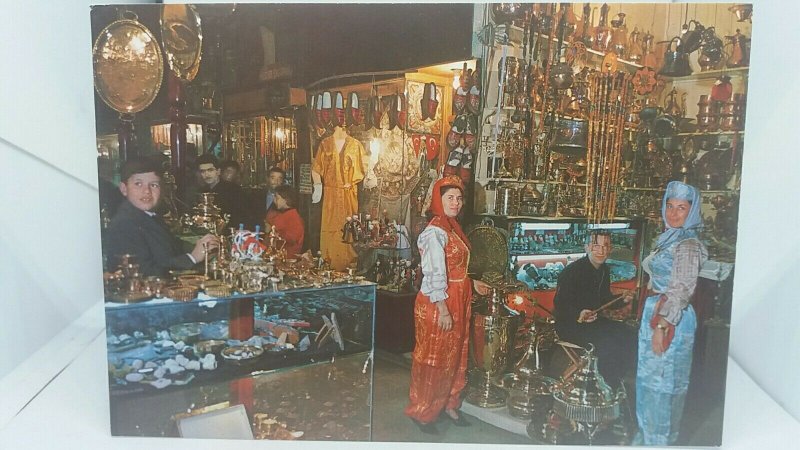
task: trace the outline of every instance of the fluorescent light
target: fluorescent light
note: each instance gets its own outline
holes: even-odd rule
[[[572,224],[566,223],[534,223],[524,222],[519,224],[522,230],[568,230]]]
[[[607,224],[589,224],[587,228],[591,230],[594,229],[626,229],[630,228],[630,223],[609,223]]]

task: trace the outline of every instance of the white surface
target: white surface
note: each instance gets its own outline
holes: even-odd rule
[[[91,51],[89,0],[61,0],[57,2],[1,0],[0,12],[6,20],[0,30],[0,131],[0,158],[3,168],[0,184],[0,297],[4,310],[0,317],[0,348],[8,349],[0,360],[0,379],[74,321],[102,296],[97,185]]]
[[[110,436],[105,344],[104,333],[100,333],[51,383],[0,431],[0,448],[5,449],[132,449],[146,448],[150,450],[211,449],[263,449],[266,443],[246,441],[195,440],[172,438],[114,438]],[[727,383],[729,395],[725,407],[725,425],[723,435],[724,449],[779,449],[794,448],[800,429],[800,425],[754,384],[734,361],[730,360]],[[413,444],[359,443],[338,443],[325,444],[325,448],[386,448]],[[294,448],[319,448],[319,442],[272,442],[267,445],[290,446]],[[45,368],[47,372],[59,372],[58,366],[48,363]],[[565,448],[544,446],[536,448]],[[447,449],[447,445],[435,445]],[[472,447],[488,448],[484,445]],[[498,445],[489,447],[506,448]]]

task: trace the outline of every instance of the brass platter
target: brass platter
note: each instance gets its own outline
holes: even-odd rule
[[[494,226],[490,219],[485,219],[482,223],[469,230],[467,235],[471,248],[470,260],[468,270],[469,274],[475,278],[480,278],[482,274],[489,272],[495,272],[505,276],[507,271],[509,254],[508,247],[508,237],[506,232],[502,229]]]
[[[160,22],[162,35],[162,41],[167,59],[170,68],[177,77],[187,81],[192,81],[197,75],[200,65],[202,50],[202,33],[200,17],[193,6],[182,4],[167,4],[162,5]]]
[[[99,96],[111,108],[121,113],[136,113],[149,106],[158,94],[163,78],[163,59],[160,46],[152,33],[132,15],[134,19],[121,19],[111,23],[101,31],[95,41],[93,49],[94,83]]]

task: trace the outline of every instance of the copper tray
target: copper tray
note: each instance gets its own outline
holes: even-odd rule
[[[160,46],[152,33],[132,15],[133,19],[122,19],[111,23],[100,32],[93,47],[94,84],[99,96],[111,108],[121,113],[136,113],[149,106],[158,94],[163,78],[163,59]]]
[[[175,4],[162,5],[160,21],[162,40],[169,67],[176,76],[187,81],[193,80],[197,74],[200,66],[202,47],[202,32],[200,19],[193,5]]]

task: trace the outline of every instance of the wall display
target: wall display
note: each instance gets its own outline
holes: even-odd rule
[[[628,228],[610,230],[615,251],[608,260],[611,283],[643,294],[647,280],[638,268],[659,230],[664,190],[670,180],[682,180],[701,189],[700,208],[705,226],[702,238],[712,258],[699,273],[700,280],[716,280],[713,267],[730,266],[735,258],[735,226],[743,146],[748,73],[749,22],[750,5],[652,4],[548,4],[499,4],[475,9],[484,18],[482,28],[475,27],[474,55],[480,55],[488,72],[481,78],[487,97],[482,111],[476,165],[475,213],[490,217],[509,233],[508,245],[513,277],[521,284],[517,293],[509,294],[508,305],[536,316],[548,317],[560,272],[583,255],[587,226],[628,224]],[[551,390],[556,403],[539,407],[527,433],[536,442],[566,444],[630,444],[636,432],[636,412],[613,409],[624,405],[624,393],[602,388],[601,383],[591,388],[605,397],[602,405],[565,401],[572,394]],[[702,314],[701,329],[717,325],[705,307],[716,302],[719,296],[697,295],[693,308]],[[637,321],[637,302],[633,307],[614,312],[614,320]],[[696,375],[691,383],[703,383],[704,375],[725,370],[696,360],[703,375]],[[591,349],[572,351],[573,364],[584,354],[584,369],[592,363]],[[528,390],[509,410],[519,414],[518,405],[535,400]],[[567,372],[548,367],[545,373],[568,380]],[[696,414],[705,408],[697,403],[686,408]],[[608,407],[613,414],[602,419],[599,409]],[[533,337],[523,333],[517,337],[533,343]],[[662,445],[675,444],[676,432]],[[720,435],[706,445],[720,445]],[[589,371],[580,377],[598,378]],[[721,403],[719,395],[711,401]]]

